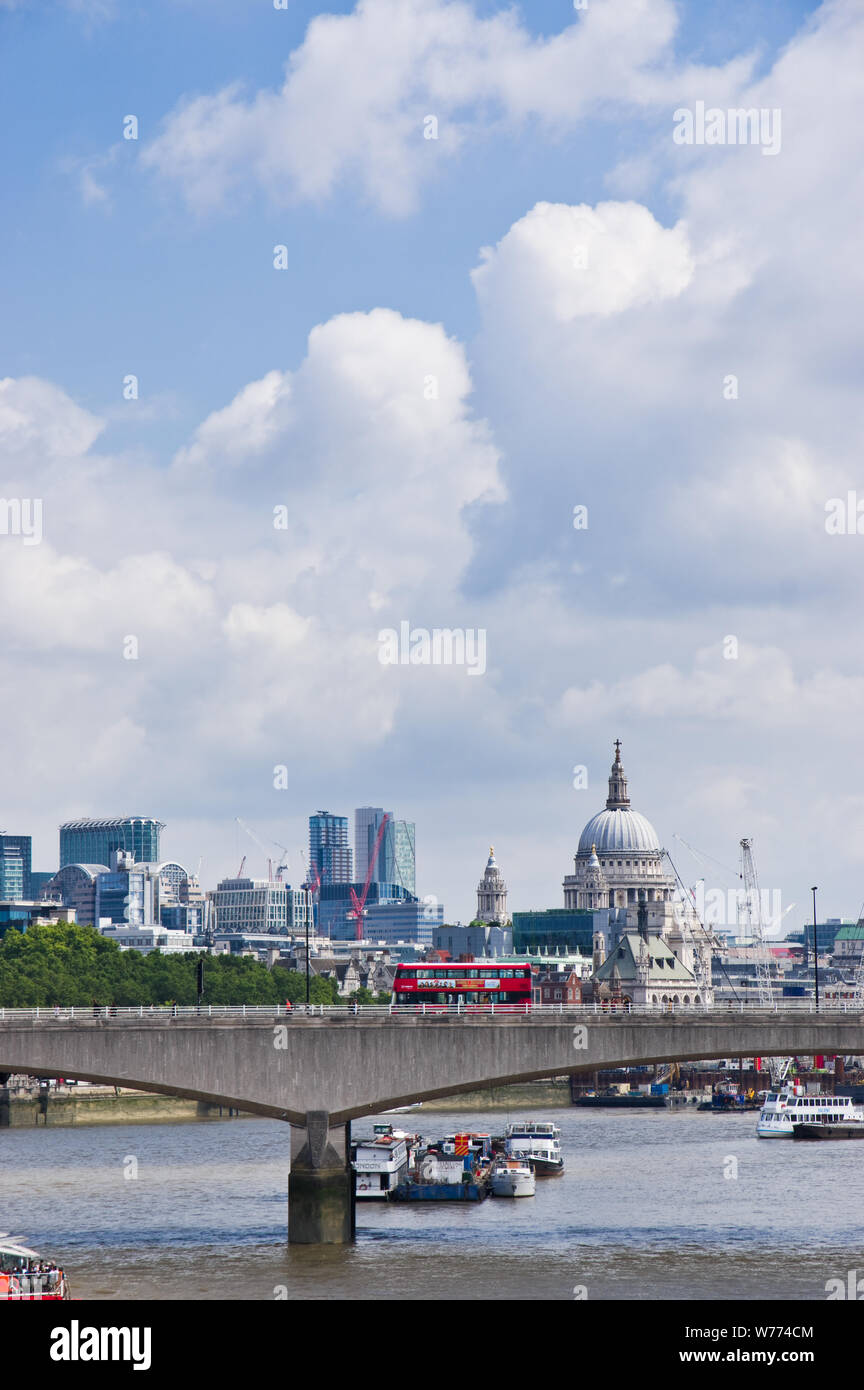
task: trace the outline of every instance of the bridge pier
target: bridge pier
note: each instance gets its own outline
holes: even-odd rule
[[[292,1126],[292,1152],[289,1188],[288,1240],[293,1244],[349,1244],[355,1238],[355,1192],[354,1175],[350,1165],[350,1123],[330,1127],[328,1111],[307,1112],[305,1127]]]

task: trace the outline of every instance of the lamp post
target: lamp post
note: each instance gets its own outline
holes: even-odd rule
[[[305,946],[305,974],[306,978],[305,989],[305,1000],[307,1007],[307,1012],[310,1001],[310,945],[309,940],[310,916],[313,909],[313,899],[310,893],[310,898],[307,904],[306,919]]]
[[[813,897],[813,918],[814,940],[814,958],[815,980],[815,1002],[817,1013],[819,1009],[819,976],[818,953],[816,899],[817,887],[815,886],[811,889]]]

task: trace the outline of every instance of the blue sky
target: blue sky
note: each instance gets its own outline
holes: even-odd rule
[[[864,678],[856,648],[860,537],[825,537],[825,500],[855,487],[861,417],[850,364],[860,360],[855,239],[861,208],[852,57],[861,17],[855,4],[735,3],[719,7],[648,0],[593,0],[585,13],[549,0],[509,12],[495,4],[370,0],[362,7],[182,0],[143,4],[0,4],[0,111],[4,140],[2,495],[44,497],[45,541],[36,548],[1,537],[7,703],[31,687],[4,812],[8,830],[34,830],[37,863],[51,868],[57,822],[74,814],[156,813],[169,823],[165,851],[203,869],[206,884],[239,863],[236,814],[273,839],[300,847],[309,810],[380,803],[417,822],[421,891],[439,894],[449,917],[467,920],[490,839],[511,886],[511,907],[557,906],[581,826],[603,802],[612,738],[622,736],[634,800],[671,847],[675,831],[728,863],[742,834],[754,835],[767,884],[802,904],[810,881],[825,881],[825,911],[854,917],[861,897],[864,751],[853,725]],[[401,621],[488,629],[489,671],[388,671],[375,660],[376,631]],[[783,109],[782,150],[672,145],[672,111],[697,103]],[[590,208],[591,285],[567,280],[582,207]],[[443,385],[433,424],[419,385],[431,372]],[[273,791],[272,767],[290,765],[291,791]],[[572,789],[573,764],[590,766],[590,791]],[[272,531],[275,504],[290,509],[288,535]],[[572,505],[585,502],[592,522],[574,534]],[[440,139],[421,139],[425,114],[438,113]],[[734,664],[718,655],[728,633],[741,642]],[[720,390],[728,372],[742,381],[734,404]],[[137,662],[120,655],[128,633],[141,639]],[[139,140],[121,139],[125,115],[138,116]],[[121,396],[128,372],[141,383],[137,402]],[[274,245],[288,247],[288,269],[273,270]]]

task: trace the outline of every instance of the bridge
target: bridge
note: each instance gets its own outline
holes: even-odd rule
[[[201,1100],[287,1121],[292,1127],[292,1158],[289,1182],[289,1240],[296,1243],[343,1243],[353,1238],[353,1184],[350,1166],[350,1122],[418,1101],[547,1077],[657,1062],[706,1060],[734,1056],[864,1054],[864,1013],[850,1009],[815,1010],[809,1000],[788,1009],[784,1009],[678,1007],[668,1012],[646,1009],[612,1013],[589,1007],[534,1006],[509,1012],[439,1010],[433,1013],[383,1008],[317,1008],[308,1011],[245,1007],[0,1010],[0,1085],[13,1073],[87,1080]]]

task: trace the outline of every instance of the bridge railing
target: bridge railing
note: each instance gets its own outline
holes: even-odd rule
[[[468,1018],[478,1016],[501,1018],[527,1017],[612,1018],[710,1015],[715,1018],[733,1015],[771,1013],[839,1017],[864,1014],[864,1009],[852,1000],[816,1006],[814,1000],[791,998],[780,1002],[771,1010],[755,1001],[727,1001],[704,1004],[674,1002],[636,1006],[607,1003],[578,1004],[463,1004],[361,1005],[348,1002],[336,1005],[305,1004],[285,1005],[237,1005],[41,1006],[29,1008],[0,1007],[0,1021],[30,1021],[43,1023],[97,1020],[123,1021],[187,1019],[262,1018],[283,1020],[304,1017],[342,1018],[346,1016],[411,1018],[430,1017]]]

